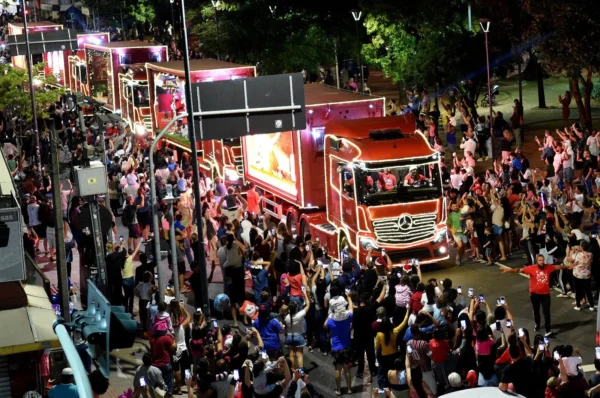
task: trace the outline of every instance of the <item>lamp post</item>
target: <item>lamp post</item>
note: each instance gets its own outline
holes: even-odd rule
[[[274,6],[270,6],[269,4],[269,9],[271,13],[272,16],[275,16],[275,14],[277,6],[276,5]]]
[[[173,6],[174,0],[170,0],[170,4],[172,19],[172,29],[173,33],[172,35],[174,38],[175,24],[174,10]]]
[[[217,59],[220,60],[220,38],[219,23],[218,12],[218,8],[220,5],[220,0],[211,0],[212,3],[215,10],[215,16],[217,35]]]
[[[361,92],[364,93],[364,83],[363,68],[362,66],[360,50],[359,37],[358,22],[359,22],[362,16],[362,12],[360,11],[351,11],[352,15],[355,22],[356,30],[356,41],[358,57],[358,61],[360,70],[361,86]]]
[[[492,128],[493,116],[492,102],[491,91],[491,79],[489,57],[488,32],[489,32],[491,21],[487,18],[480,18],[479,21],[481,27],[483,31],[485,36],[486,56],[487,71],[488,93],[488,98],[490,125],[490,132]],[[492,137],[489,139],[493,139],[492,144],[494,146],[496,140]]]

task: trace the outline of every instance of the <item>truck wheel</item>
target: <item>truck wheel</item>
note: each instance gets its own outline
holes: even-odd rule
[[[308,224],[303,219],[300,224],[300,230],[301,236],[303,239],[306,235],[310,234],[310,230]],[[313,239],[314,241],[314,236]]]
[[[295,215],[291,212],[289,212],[286,217],[287,221],[287,226],[290,233],[293,237],[296,237],[298,233],[298,224]]]

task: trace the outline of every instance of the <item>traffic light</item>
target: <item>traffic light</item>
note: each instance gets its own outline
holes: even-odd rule
[[[69,325],[74,332],[79,332],[82,338],[87,341],[88,345],[87,351],[105,377],[110,378],[110,351],[114,349],[127,348],[131,347],[135,340],[137,329],[137,322],[133,319],[131,314],[126,313],[124,306],[112,306],[91,280],[88,280],[88,306],[86,311],[78,311],[72,314],[72,321]]]

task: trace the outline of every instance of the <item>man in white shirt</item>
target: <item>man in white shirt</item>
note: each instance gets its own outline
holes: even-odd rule
[[[563,174],[563,178],[566,184],[570,185],[572,183],[574,176],[573,165],[574,153],[570,141],[566,140],[563,144],[564,150],[561,157],[562,163]]]
[[[476,150],[476,146],[477,144],[473,138],[473,133],[471,132],[472,133],[467,132],[463,138],[463,140],[460,145],[460,148],[464,150],[464,155],[465,159],[467,157],[469,152],[472,154],[474,154]]]

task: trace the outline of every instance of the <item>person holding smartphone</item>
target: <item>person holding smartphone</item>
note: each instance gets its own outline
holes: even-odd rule
[[[141,393],[144,388],[143,384],[145,384],[150,397],[156,397],[165,392],[167,388],[160,369],[152,365],[152,358],[149,353],[145,353],[142,358],[142,365],[137,368],[133,381],[134,391],[136,394]]]
[[[522,273],[530,276],[529,285],[530,298],[533,308],[535,325],[534,330],[538,331],[540,327],[540,305],[544,314],[546,337],[552,334],[551,328],[550,307],[550,276],[555,270],[568,269],[572,269],[574,265],[554,266],[556,265],[545,264],[545,256],[540,254],[536,258],[536,265],[532,265],[521,268],[501,268],[502,273]]]

